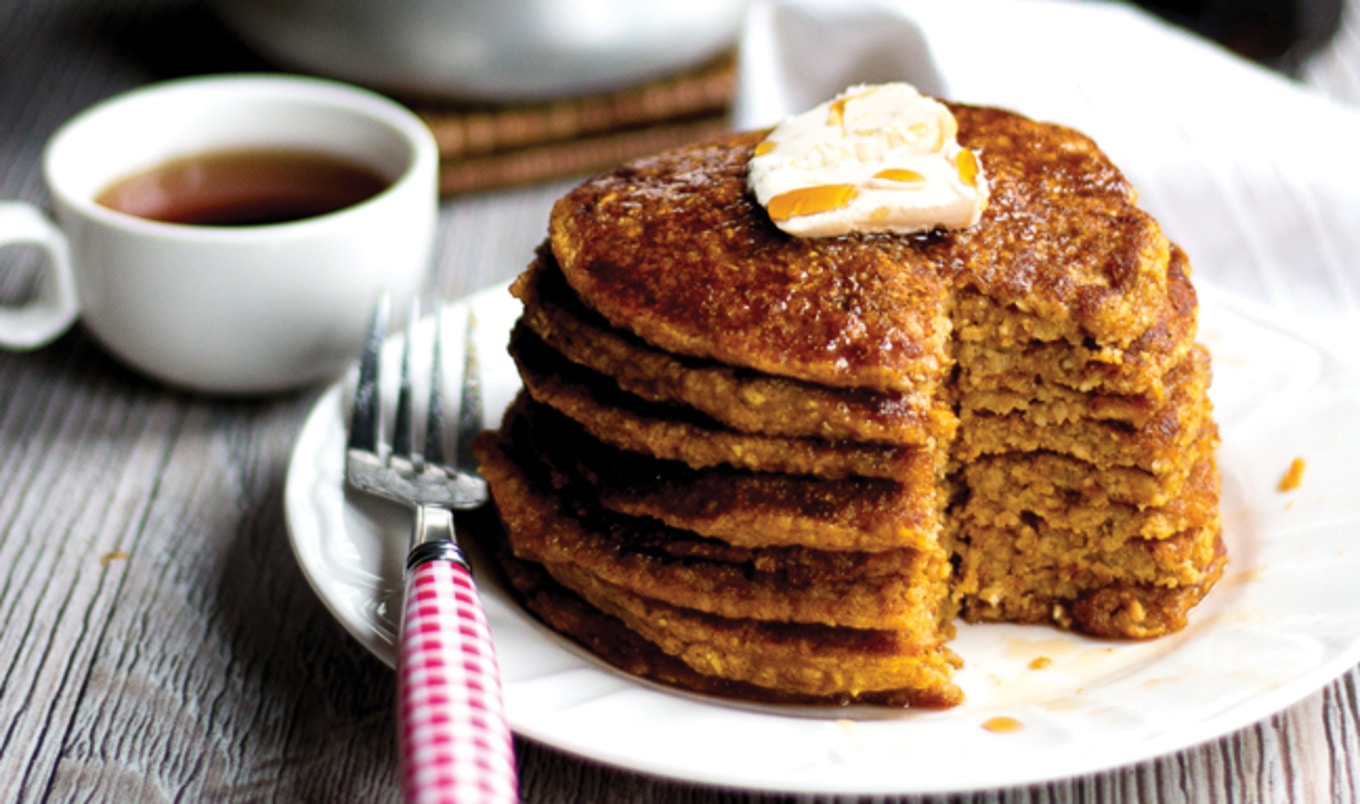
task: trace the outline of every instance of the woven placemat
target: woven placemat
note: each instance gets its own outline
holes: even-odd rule
[[[584,174],[612,167],[629,159],[711,137],[728,130],[726,119],[734,87],[735,62],[730,54],[691,71],[633,89],[542,104],[520,104],[491,107],[415,107],[434,133],[441,154],[440,191],[446,196]]]

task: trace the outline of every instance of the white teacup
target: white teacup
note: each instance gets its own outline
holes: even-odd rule
[[[374,93],[323,80],[298,77],[244,75],[186,79],[150,86],[104,101],[73,118],[54,135],[45,152],[43,174],[54,205],[55,223],[28,203],[0,202],[0,246],[28,242],[48,252],[39,293],[23,306],[0,308],[0,345],[15,349],[36,348],[61,335],[78,317],[99,342],[127,364],[171,385],[213,393],[248,394],[295,388],[337,375],[356,356],[373,302],[385,289],[398,299],[417,292],[431,258],[437,215],[437,148],[427,127],[408,110]],[[379,194],[337,211],[287,222],[237,227],[158,222],[103,206],[94,199],[118,180],[184,156],[241,149],[290,149],[323,153],[369,167],[389,183]]]

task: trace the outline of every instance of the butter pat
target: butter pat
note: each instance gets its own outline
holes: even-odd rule
[[[748,166],[747,186],[780,230],[799,237],[832,237],[855,232],[909,234],[941,229],[962,229],[976,224],[987,204],[988,186],[978,155],[957,143],[957,123],[947,107],[905,83],[853,86],[835,98],[781,123],[757,146]]]

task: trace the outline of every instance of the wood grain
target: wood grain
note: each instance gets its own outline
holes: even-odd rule
[[[397,800],[393,674],[341,630],[309,587],[288,549],[281,496],[291,445],[316,391],[260,401],[206,399],[157,386],[118,366],[79,327],[50,347],[28,354],[0,353],[0,802],[189,801],[377,802]],[[46,203],[37,166],[43,142],[61,120],[108,93],[169,75],[253,65],[197,4],[147,0],[106,5],[90,0],[12,0],[0,7],[0,196]],[[1360,800],[1360,700],[1355,669],[1298,704],[1221,740],[1121,770],[1020,789],[883,801],[1016,802],[1343,802]],[[467,196],[445,205],[434,284],[449,299],[508,279],[529,259],[561,183]],[[752,795],[655,779],[602,766],[520,739],[522,792],[528,802],[771,802],[842,799]],[[1353,102],[1360,60],[1353,2],[1346,35],[1309,76]],[[30,293],[30,259],[0,249],[0,300]],[[219,36],[216,42],[151,46],[147,31]]]

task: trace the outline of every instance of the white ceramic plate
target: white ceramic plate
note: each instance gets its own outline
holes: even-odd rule
[[[1360,570],[1360,492],[1354,480],[1360,448],[1360,386],[1330,355],[1248,305],[1201,286],[1201,338],[1214,351],[1213,397],[1222,431],[1223,513],[1230,563],[1224,578],[1179,635],[1137,643],[1099,641],[1042,627],[962,625],[954,646],[968,664],[957,676],[968,702],[950,711],[924,711],[748,706],[675,692],[619,674],[538,624],[516,606],[488,569],[479,575],[499,655],[510,722],[519,734],[585,757],[631,770],[720,786],[804,793],[891,794],[954,791],[1019,785],[1103,770],[1174,751],[1242,728],[1315,691],[1360,660],[1360,608],[1354,601]],[[308,579],[341,624],[375,654],[391,664],[401,565],[410,521],[405,511],[348,495],[343,488],[345,386],[341,383],[319,399],[296,444],[287,479],[286,514],[294,551]],[[504,345],[519,305],[500,287],[444,309],[446,333],[459,333],[469,309],[475,311],[488,420],[494,423],[519,386]],[[1295,456],[1307,462],[1301,488],[1285,494],[1276,487]],[[446,376],[456,378],[461,356],[456,337],[448,339]],[[1021,728],[1003,733],[983,727],[993,717],[1013,718]],[[1030,668],[1039,656],[1051,661],[1045,669]]]

